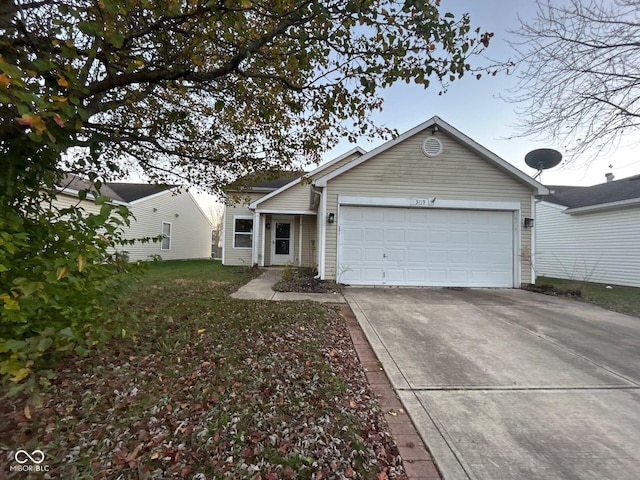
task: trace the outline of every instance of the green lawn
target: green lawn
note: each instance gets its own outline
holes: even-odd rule
[[[97,478],[140,479],[163,478],[215,479],[230,478],[262,479],[297,478],[403,478],[403,468],[397,464],[397,450],[383,421],[377,402],[373,399],[339,310],[311,303],[235,300],[227,296],[257,273],[249,269],[223,267],[219,261],[155,262],[126,300],[127,312],[138,320],[125,337],[114,338],[85,357],[69,356],[58,369],[58,375],[41,408],[24,410],[21,397],[1,400],[0,416],[0,455],[8,459],[16,449],[44,451],[51,478],[93,479]],[[8,468],[1,471],[10,478],[25,478],[24,473],[10,473]]]
[[[536,285],[548,284],[560,288],[574,290],[579,289],[582,293],[582,300],[604,308],[638,317],[640,317],[640,288],[610,285],[608,289],[606,284],[602,284],[561,279],[546,277],[537,277]]]

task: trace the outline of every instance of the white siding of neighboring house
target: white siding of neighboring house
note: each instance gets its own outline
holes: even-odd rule
[[[248,203],[241,201],[232,205],[226,205],[224,214],[223,245],[223,256],[222,263],[225,265],[242,265],[251,266],[252,256],[252,249],[234,248],[234,216],[242,216],[253,217],[254,213],[248,208],[249,204],[265,195],[264,193],[248,193],[250,199]],[[254,224],[254,236],[258,226]]]
[[[131,218],[131,226],[127,229],[125,238],[132,239],[161,236],[163,222],[171,223],[171,242],[169,250],[162,250],[162,242],[141,243],[137,242],[133,245],[127,245],[121,248],[128,252],[130,261],[141,260],[147,260],[157,254],[164,260],[211,258],[211,235],[212,227],[206,216],[190,193],[186,192],[175,194],[171,191],[166,191],[159,194],[154,195],[132,202],[129,207],[135,218]]]
[[[436,197],[440,199],[459,200],[516,201],[520,203],[520,217],[531,217],[532,189],[444,133],[437,134],[443,145],[443,153],[433,158],[426,157],[422,151],[422,144],[426,137],[432,135],[430,131],[426,130],[413,136],[329,181],[325,193],[327,197],[327,212],[334,212],[338,217],[338,195],[354,195],[388,197]],[[326,231],[325,262],[325,279],[336,279],[337,257],[337,244],[339,217],[333,225],[325,223]],[[530,251],[531,247],[531,230],[520,228],[521,242],[518,254],[521,259],[521,283],[531,283]]]
[[[640,287],[640,207],[571,215],[563,213],[566,207],[546,202],[537,202],[535,270],[537,275],[583,281]]]
[[[63,209],[71,207],[79,207],[83,209],[86,213],[91,214],[96,214],[100,213],[101,205],[96,205],[93,200],[80,200],[79,197],[72,195],[68,195],[63,193],[59,193],[56,198],[51,204],[58,209]]]

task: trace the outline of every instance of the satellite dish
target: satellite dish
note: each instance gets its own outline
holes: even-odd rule
[[[542,149],[537,149],[530,152],[525,155],[525,163],[532,168],[538,170],[538,172],[534,178],[537,178],[542,172],[544,170],[552,168],[558,165],[562,159],[562,154],[556,150],[544,148]]]

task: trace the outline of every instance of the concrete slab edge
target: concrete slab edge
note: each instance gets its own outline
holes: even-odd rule
[[[393,361],[382,341],[364,313],[360,308],[354,298],[346,294],[345,298],[352,310],[360,326],[380,363],[391,383],[394,389],[409,389],[410,385],[402,374],[400,370]]]
[[[469,474],[463,467],[450,442],[448,442],[443,433],[434,422],[427,412],[425,407],[413,391],[396,391],[418,432],[422,440],[431,453],[444,480],[476,480],[476,477]],[[415,414],[420,411],[423,414]]]

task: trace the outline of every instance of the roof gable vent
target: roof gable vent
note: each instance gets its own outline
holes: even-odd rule
[[[433,136],[430,136],[424,140],[422,147],[423,153],[428,157],[435,157],[439,156],[442,152],[443,148],[441,141]]]

